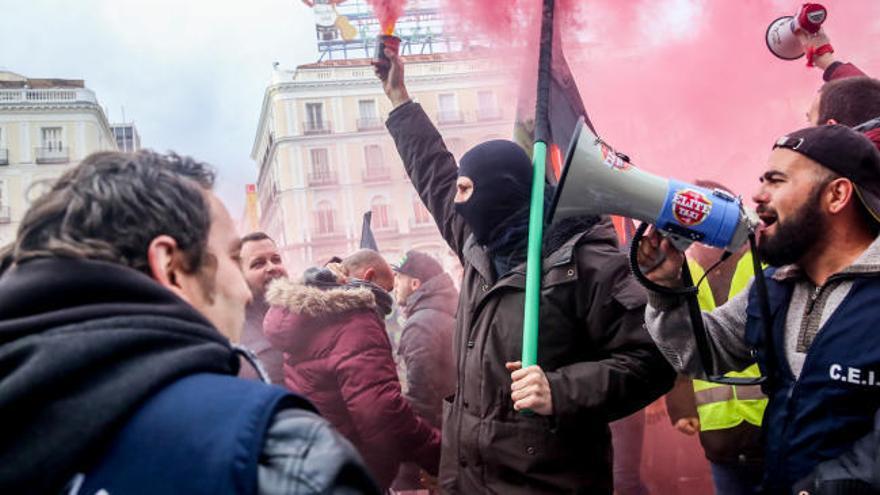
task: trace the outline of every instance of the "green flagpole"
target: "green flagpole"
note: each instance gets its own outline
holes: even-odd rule
[[[522,353],[522,364],[523,368],[537,364],[542,264],[542,254],[544,219],[544,201],[547,147],[550,136],[549,127],[549,95],[550,91],[554,5],[554,0],[544,0],[543,7],[537,90],[535,125],[535,139],[533,149],[533,178],[530,207],[524,315]]]

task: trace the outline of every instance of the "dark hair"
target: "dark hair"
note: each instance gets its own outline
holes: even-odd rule
[[[101,260],[121,264],[149,274],[147,251],[150,242],[161,234],[174,238],[184,255],[183,269],[191,273],[199,270],[206,259],[207,242],[211,224],[210,204],[205,192],[213,187],[215,173],[208,165],[172,153],[165,155],[146,150],[135,153],[101,152],[88,156],[78,165],[61,176],[50,191],[35,201],[24,217],[19,227],[13,253],[14,263],[37,257],[63,257]]]
[[[862,200],[857,190],[853,195],[852,201],[857,212],[860,221],[871,237],[877,237],[880,233],[880,223],[871,212]],[[833,171],[825,169],[822,167],[818,171],[817,182],[811,194],[815,195],[815,199],[818,200],[819,195],[825,187],[833,181],[842,177],[842,176]]]
[[[880,81],[866,76],[860,76],[831,81],[822,87],[820,96],[818,116],[818,124],[825,124],[828,120],[833,119],[844,126],[853,127],[880,116]]]
[[[269,240],[275,243],[274,239],[273,239],[268,235],[264,232],[260,231],[256,231],[248,234],[241,238],[241,244],[243,245],[249,242],[254,242],[264,240]]]

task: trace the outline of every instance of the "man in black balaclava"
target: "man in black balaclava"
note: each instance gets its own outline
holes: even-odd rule
[[[434,126],[419,105],[410,100],[403,82],[403,68],[397,56],[387,50],[392,66],[382,84],[394,107],[387,122],[410,179],[464,269],[453,344],[457,369],[456,395],[444,403],[442,455],[439,480],[444,493],[612,493],[610,435],[607,422],[639,410],[670,388],[675,375],[643,328],[645,293],[630,274],[608,219],[586,216],[548,227],[544,240],[538,365],[523,368],[520,362],[525,292],[525,267],[532,168],[527,154],[511,141],[491,141],[478,145],[463,156],[459,169]],[[519,414],[528,408],[534,415]]]
[[[478,243],[486,247],[491,254],[496,276],[502,276],[517,264],[525,260],[529,215],[530,191],[532,180],[532,167],[528,155],[515,143],[503,140],[494,140],[476,146],[462,157],[458,174],[455,208],[471,228]]]

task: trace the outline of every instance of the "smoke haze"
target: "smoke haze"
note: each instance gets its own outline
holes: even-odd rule
[[[603,139],[631,157],[636,165],[652,172],[689,181],[700,179],[716,180],[749,199],[774,141],[782,134],[807,126],[805,114],[822,81],[820,70],[806,68],[804,59],[788,62],[773,58],[765,44],[765,29],[776,17],[795,14],[800,1],[754,0],[747,2],[722,2],[703,0],[638,1],[630,2],[557,0],[557,14],[566,56],[594,125]],[[447,0],[463,30],[490,36],[493,42],[507,48],[505,55],[515,54],[527,70],[534,71],[537,49],[540,1],[490,1]],[[880,3],[873,0],[831,0],[823,2],[829,12],[825,28],[840,60],[853,62],[870,76],[880,73],[880,57],[868,41],[880,35]]]

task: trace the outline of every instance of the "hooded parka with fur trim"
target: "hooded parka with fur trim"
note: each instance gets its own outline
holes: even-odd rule
[[[308,398],[328,421],[357,447],[380,486],[385,490],[389,487],[402,461],[415,462],[428,472],[436,474],[439,461],[440,437],[438,430],[419,418],[403,397],[394,362],[390,342],[378,313],[374,294],[369,288],[342,286],[323,289],[282,279],[273,282],[267,293],[267,301],[272,305],[264,322],[264,330],[271,343],[285,352],[285,385]]]

